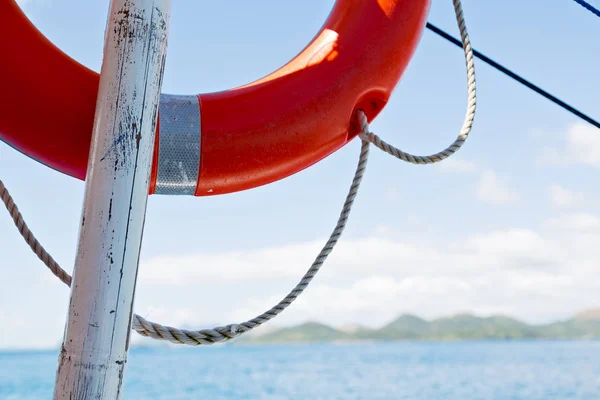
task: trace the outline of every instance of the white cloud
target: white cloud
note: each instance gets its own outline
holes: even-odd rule
[[[467,173],[472,172],[476,170],[476,164],[472,162],[453,157],[445,160],[437,164],[440,170],[446,172]]]
[[[600,305],[600,281],[596,278],[600,272],[600,215],[576,212],[551,219],[533,228],[510,228],[450,238],[438,239],[423,235],[412,237],[399,234],[390,228],[382,227],[373,234],[358,238],[342,240],[307,290],[293,305],[264,329],[312,320],[341,325],[358,322],[371,326],[382,325],[405,311],[431,317],[467,311],[481,314],[502,313],[533,321],[561,318],[583,309]],[[317,240],[270,248],[230,252],[212,252],[147,259],[141,261],[135,308],[142,316],[161,323],[190,329],[207,328],[246,320],[263,312],[280,300],[297,282],[313,261],[324,241]],[[51,276],[41,268],[33,277],[18,308],[0,306],[0,318],[14,326],[4,335],[0,335],[0,348],[25,343],[29,347],[57,346],[61,339],[69,290],[61,285],[48,285],[37,276]],[[54,312],[39,314],[39,293],[42,289],[51,294],[43,305]],[[34,335],[41,322],[46,328],[47,335]]]
[[[558,185],[551,185],[549,188],[550,199],[553,206],[558,207],[565,207],[581,205],[585,202],[585,195],[581,192],[572,191]]]
[[[516,203],[520,197],[517,193],[506,186],[506,182],[498,177],[493,171],[487,170],[482,173],[476,188],[476,194],[478,199],[482,201],[497,205],[507,205]]]
[[[568,154],[572,157],[573,161],[588,165],[600,166],[600,130],[587,124],[577,124],[570,128],[568,132],[567,143],[567,148]]]
[[[321,243],[317,242],[294,244],[276,248],[268,248],[251,251],[233,251],[226,253],[191,255],[176,257],[158,257],[142,262],[143,278],[146,282],[155,284],[186,285],[192,282],[244,282],[250,280],[272,280],[283,279],[295,276],[306,264],[309,259],[306,255],[316,254]]]
[[[598,305],[600,258],[600,217],[590,214],[574,214],[548,221],[535,230],[519,228],[479,233],[465,237],[440,241],[434,240],[390,238],[385,229],[373,235],[353,240],[342,240],[313,283],[291,308],[276,319],[275,325],[286,325],[311,319],[338,325],[360,322],[372,326],[382,325],[404,311],[431,317],[469,311],[482,314],[503,313],[534,321],[564,317],[581,309]],[[321,242],[308,242],[271,249],[242,252],[209,254],[164,258],[160,261],[161,268],[150,267],[155,261],[142,261],[137,306],[152,318],[168,324],[184,324],[198,328],[245,320],[263,312],[281,299],[307,269],[320,247]]]
[[[596,234],[600,235],[600,218],[595,215],[587,213],[577,213],[554,218],[549,220],[545,223],[545,227],[563,232],[574,232],[580,234]]]
[[[600,130],[590,125],[582,123],[578,123],[571,126],[567,131],[564,140],[564,144],[559,148],[546,148],[541,155],[537,158],[538,163],[565,166],[577,164],[600,167]]]
[[[483,234],[477,234],[470,237],[464,242],[464,250],[468,253],[486,258],[500,259],[504,261],[512,261],[506,264],[515,265],[520,263],[514,261],[520,259],[527,261],[519,262],[526,267],[528,262],[537,265],[541,263],[552,263],[554,255],[545,251],[548,243],[537,233],[531,230],[525,229],[511,229],[508,230]]]

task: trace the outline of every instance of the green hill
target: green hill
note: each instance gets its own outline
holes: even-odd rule
[[[392,322],[377,330],[373,331],[373,339],[388,340],[415,340],[427,336],[430,331],[430,324],[425,320],[419,317],[410,314],[402,315]]]
[[[531,325],[510,317],[504,316],[479,317],[471,314],[461,314],[449,317],[440,318],[428,321],[415,315],[405,314],[379,329],[370,329],[359,326],[349,330],[337,329],[320,323],[310,322],[295,326],[273,331],[266,334],[248,338],[242,338],[240,343],[273,343],[355,341],[367,340],[372,341],[435,340],[472,340],[495,339],[509,340],[528,339],[600,339],[600,309],[583,312],[567,320],[541,325]]]
[[[343,339],[346,335],[346,334],[336,329],[320,323],[312,322],[308,322],[297,326],[285,328],[252,338],[248,341],[255,343],[310,342],[328,342]]]
[[[482,318],[467,314],[463,314],[448,318],[442,318],[435,320],[430,323],[430,334],[429,339],[444,340],[469,339],[473,340],[482,339],[516,339],[533,338],[537,336],[536,328],[515,319],[503,316],[494,316],[486,318]]]
[[[545,325],[540,327],[540,332],[543,338],[556,338],[567,339],[572,338],[595,339],[600,338],[600,309],[595,310],[591,310],[577,314],[576,316],[568,320]]]

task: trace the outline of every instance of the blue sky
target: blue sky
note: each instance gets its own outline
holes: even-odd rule
[[[399,162],[374,149],[359,197],[343,240],[309,290],[273,325],[285,325],[311,319],[341,325],[361,321],[370,326],[382,325],[404,311],[432,317],[470,311],[483,315],[506,313],[534,322],[566,317],[582,309],[600,306],[600,249],[600,191],[596,185],[600,164],[600,132],[483,64],[476,61],[479,105],[471,138],[456,157],[437,166],[414,166]],[[359,146],[355,141],[326,160],[285,180],[246,192],[208,198],[152,196],[149,201],[135,311],[159,322],[199,328],[244,320],[254,316],[284,296],[310,264],[335,223],[355,167]],[[279,1],[275,0],[214,2],[181,0],[173,1],[169,50],[163,92],[187,94],[220,90],[250,82],[274,70],[294,56],[316,33],[333,5],[333,0]],[[464,9],[473,46],[593,116],[599,117],[600,20],[570,0],[533,1],[508,0],[500,2],[465,0]],[[465,113],[466,90],[462,51],[426,30],[413,60],[389,104],[371,129],[403,149],[418,154],[430,154],[443,148],[455,138]],[[0,248],[4,265],[0,289],[0,316],[6,327],[0,337],[0,348],[56,346],[62,338],[69,293],[41,264],[18,235],[6,213],[0,212]],[[67,270],[72,270],[84,184],[46,168],[0,143],[0,174],[37,237]],[[108,0],[22,0],[24,11],[47,36],[71,56],[99,71]],[[457,36],[451,0],[433,0],[429,21]]]

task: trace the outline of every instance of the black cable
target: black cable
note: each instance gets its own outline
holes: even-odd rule
[[[590,4],[583,0],[573,0],[577,3],[595,15],[599,17],[600,17],[600,10],[594,7]]]
[[[473,48],[473,54],[479,59],[527,87],[568,111],[596,127],[600,129],[600,123],[551,94],[501,65]],[[433,32],[459,47],[462,48],[462,42],[434,25],[428,22],[426,27]]]

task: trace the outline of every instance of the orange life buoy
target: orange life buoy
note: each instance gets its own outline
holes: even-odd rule
[[[338,0],[321,30],[310,44],[286,65],[264,78],[244,86],[226,91],[195,96],[162,95],[150,193],[209,195],[245,190],[281,179],[310,166],[340,148],[358,133],[359,129],[350,122],[355,111],[362,108],[370,121],[382,110],[412,57],[426,23],[430,0]],[[0,65],[0,139],[27,155],[52,168],[80,179],[85,179],[93,123],[99,75],[67,56],[45,38],[26,17],[14,0],[2,0],[0,4],[0,52],[4,60]]]

